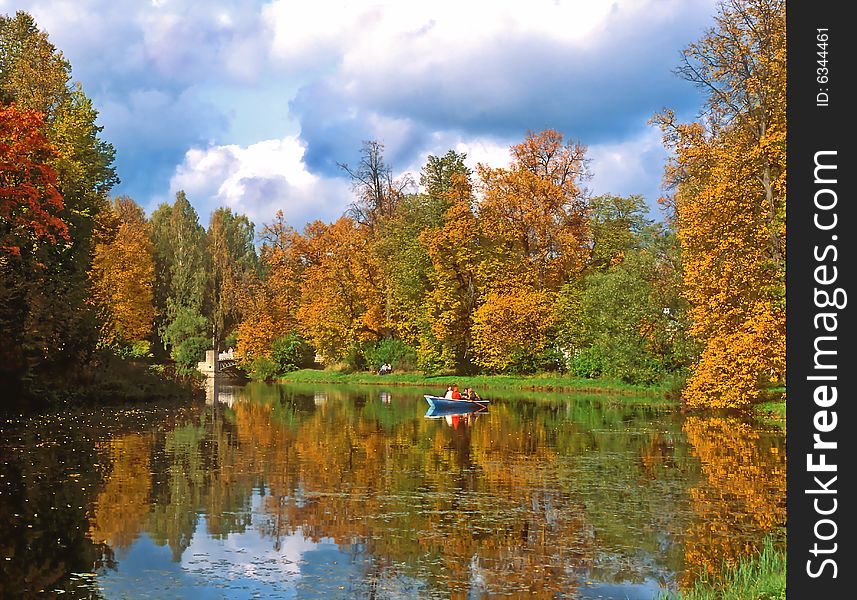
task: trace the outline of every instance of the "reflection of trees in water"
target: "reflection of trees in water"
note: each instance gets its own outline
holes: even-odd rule
[[[270,539],[275,550],[286,536],[299,533],[314,541],[333,540],[343,551],[363,554],[367,589],[395,576],[413,578],[444,595],[461,598],[479,590],[525,598],[570,594],[582,579],[640,582],[652,576],[667,581],[675,571],[711,563],[725,554],[717,546],[730,542],[731,557],[743,551],[729,535],[739,532],[745,545],[781,521],[783,507],[775,442],[759,436],[747,425],[689,418],[682,433],[679,417],[658,417],[649,409],[617,409],[586,402],[497,404],[472,427],[449,428],[443,422],[420,418],[425,406],[406,403],[383,404],[371,391],[362,392],[358,403],[350,390],[327,389],[324,403],[317,403],[311,389],[249,385],[231,408],[219,404],[192,411],[144,437],[115,437],[105,450],[113,465],[95,508],[93,534],[119,549],[134,539],[136,528],[146,527],[155,542],[169,545],[177,561],[195,533],[198,513],[207,514],[208,535],[221,537],[250,527],[253,490],[263,495],[253,526]]]
[[[144,525],[150,509],[150,500],[151,478],[139,474],[149,474],[152,445],[152,434],[133,434],[119,435],[104,443],[100,451],[107,454],[106,458],[111,466],[111,473],[94,501],[92,524],[89,536],[96,542],[109,544],[114,551],[122,551],[128,548],[137,538]]]
[[[761,540],[758,532],[768,532],[784,526],[786,515],[786,460],[784,442],[781,436],[763,436],[749,425],[734,418],[708,418],[688,417],[684,426],[690,447],[701,462],[705,479],[689,491],[696,517],[689,528],[685,545],[685,579],[687,583],[700,570],[717,571],[724,562],[734,563],[738,557],[757,551]]]
[[[0,429],[3,457],[0,470],[0,598],[21,598],[52,597],[64,592],[70,597],[99,598],[100,594],[91,579],[73,577],[71,573],[88,573],[100,567],[113,564],[113,551],[108,545],[92,540],[88,535],[87,508],[100,481],[99,458],[87,429],[76,427],[77,423],[61,423],[47,419],[43,422],[26,423],[12,435],[8,429]]]

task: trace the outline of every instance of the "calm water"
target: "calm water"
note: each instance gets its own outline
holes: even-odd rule
[[[785,520],[785,438],[777,428],[727,417],[685,417],[662,410],[623,406],[608,397],[533,394],[493,395],[491,410],[472,419],[429,419],[420,392],[395,388],[252,385],[210,390],[207,403],[93,409],[80,412],[0,419],[0,597],[47,594],[70,598],[561,598],[649,600],[661,590],[685,587],[699,570],[753,550],[767,533],[781,533]]]

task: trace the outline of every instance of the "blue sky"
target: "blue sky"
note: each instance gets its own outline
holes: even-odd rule
[[[249,215],[259,228],[280,209],[297,228],[312,219],[335,220],[351,200],[349,183],[335,163],[356,163],[362,140],[379,139],[396,174],[418,172],[428,154],[442,155],[450,148],[467,153],[471,167],[480,162],[494,166],[508,165],[508,148],[530,131],[553,128],[587,145],[594,178],[587,184],[592,193],[641,194],[654,206],[666,155],[657,130],[646,123],[654,113],[668,106],[687,119],[698,113],[701,97],[696,88],[672,75],[682,49],[710,27],[715,8],[713,0],[448,1],[387,3],[274,0],[0,0],[0,12],[29,11],[73,66],[73,74],[99,110],[104,139],[116,146],[118,173],[122,181],[113,193],[130,195],[149,211],[183,188],[206,225],[211,211],[222,204]]]

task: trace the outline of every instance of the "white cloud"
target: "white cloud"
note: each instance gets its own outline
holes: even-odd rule
[[[679,0],[664,2],[628,0],[594,2],[590,0],[533,0],[524,7],[518,0],[504,0],[487,3],[439,0],[429,3],[366,3],[325,0],[297,4],[290,0],[274,0],[263,8],[264,18],[273,28],[272,55],[289,66],[310,66],[341,59],[345,71],[355,74],[394,70],[421,70],[428,64],[449,63],[450,57],[462,51],[483,52],[486,44],[514,36],[530,36],[564,42],[580,41],[597,30],[607,19],[618,14],[659,16],[684,3]]]
[[[260,230],[262,224],[271,222],[277,210],[282,210],[288,222],[298,228],[313,218],[334,219],[343,212],[351,197],[347,182],[337,178],[323,178],[309,172],[303,162],[304,147],[295,136],[279,139],[266,140],[247,146],[229,145],[190,149],[170,180],[170,195],[182,189],[198,209],[202,221],[206,221],[208,213],[220,206],[226,206],[251,218]]]
[[[24,4],[71,63],[100,112],[106,140],[115,143],[122,186],[113,191],[130,194],[146,205],[183,186],[205,221],[207,211],[222,203],[248,213],[258,224],[269,222],[278,207],[297,225],[309,218],[335,219],[352,197],[335,163],[355,160],[362,139],[380,139],[396,172],[418,173],[427,153],[442,154],[451,148],[468,153],[468,164],[507,165],[509,145],[521,141],[526,131],[551,127],[591,145],[595,192],[657,194],[663,151],[644,142],[637,123],[666,104],[681,109],[693,103],[691,87],[670,75],[681,48],[709,25],[715,0],[554,0],[471,2],[440,0],[431,3],[264,0],[28,0]],[[300,130],[300,137],[281,137]]]
[[[626,196],[639,193],[644,196],[654,216],[658,217],[656,206],[658,197],[662,194],[660,182],[667,153],[662,144],[660,131],[655,127],[646,127],[634,137],[617,143],[593,145],[588,149],[593,177],[588,186],[594,195],[611,194]]]

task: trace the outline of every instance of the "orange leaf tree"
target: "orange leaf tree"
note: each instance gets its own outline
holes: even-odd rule
[[[283,213],[279,211],[274,222],[264,227],[261,236],[263,241],[260,260],[262,267],[262,277],[251,277],[247,288],[240,292],[243,317],[237,329],[238,353],[242,362],[248,365],[255,359],[262,357],[271,358],[271,344],[277,339],[295,331],[297,327],[296,313],[300,302],[300,279],[303,269],[304,238],[285,223]]]
[[[493,369],[505,369],[522,360],[532,366],[535,355],[546,349],[556,321],[544,308],[555,305],[556,293],[569,279],[580,275],[589,253],[585,203],[579,184],[588,176],[585,147],[578,143],[564,142],[563,135],[552,129],[535,134],[530,132],[523,142],[510,148],[514,160],[509,168],[478,167],[482,197],[478,205],[479,226],[485,246],[482,268],[486,284],[486,300],[474,322],[473,336],[479,365]],[[506,314],[506,319],[497,319],[499,313]],[[520,343],[532,337],[533,343]]]
[[[19,256],[23,248],[30,253],[37,252],[39,244],[56,245],[60,240],[69,241],[68,227],[59,214],[63,207],[63,200],[57,188],[57,173],[47,162],[56,155],[56,149],[47,140],[42,130],[44,119],[43,114],[28,110],[20,110],[14,104],[0,107],[0,253]]]
[[[299,329],[311,342],[318,352],[328,360],[340,359],[345,356],[349,348],[362,341],[380,339],[386,330],[384,281],[378,260],[371,248],[370,230],[348,217],[343,217],[330,225],[314,224],[308,230],[305,255],[306,265],[301,281],[301,300],[297,315]]]
[[[101,343],[106,345],[146,340],[151,335],[155,313],[153,304],[154,266],[154,249],[149,236],[148,223],[141,208],[129,198],[115,198],[111,212],[115,221],[114,236],[96,244],[91,274],[93,297],[102,313]]]
[[[785,0],[733,0],[721,3],[714,28],[685,50],[679,74],[708,91],[706,111],[699,122],[679,124],[670,110],[656,117],[664,132],[665,142],[675,153],[666,170],[666,182],[676,190],[668,201],[673,205],[685,268],[684,287],[690,306],[691,332],[703,345],[702,354],[684,393],[689,406],[740,407],[757,398],[763,383],[783,381],[785,373],[785,227],[786,130],[785,93],[786,61]]]

